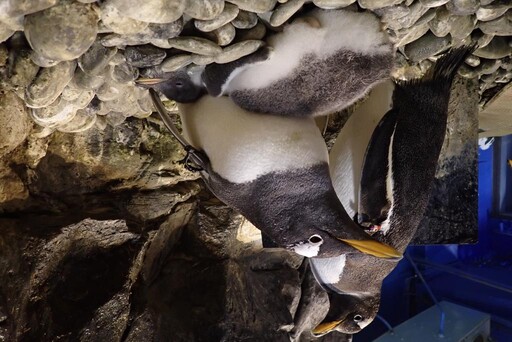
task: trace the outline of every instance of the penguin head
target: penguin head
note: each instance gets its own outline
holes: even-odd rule
[[[312,334],[316,337],[320,337],[333,331],[336,331],[347,334],[352,334],[357,333],[363,329],[374,320],[378,312],[380,301],[380,293],[372,294],[342,294],[328,291],[330,306],[329,310],[323,321],[312,330]]]
[[[179,103],[189,103],[197,101],[202,96],[205,94],[205,88],[201,81],[202,67],[190,67],[188,68],[183,68],[174,72],[165,73],[162,77],[156,78],[140,78],[135,82],[140,86],[148,88],[153,88],[164,94],[168,99],[173,100]]]

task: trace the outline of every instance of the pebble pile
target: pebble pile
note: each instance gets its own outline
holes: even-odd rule
[[[127,117],[145,118],[152,114],[152,106],[147,91],[134,86],[134,81],[140,76],[152,76],[175,70],[190,64],[226,63],[252,53],[265,44],[265,37],[277,30],[306,5],[329,9],[346,8],[372,11],[380,17],[397,49],[395,77],[405,79],[420,76],[439,55],[451,47],[476,42],[480,46],[460,70],[461,76],[469,78],[479,78],[481,95],[501,88],[512,79],[512,0],[257,0],[103,0],[0,0],[0,89],[14,91],[25,103],[34,122],[43,127],[42,136],[56,130],[71,133],[84,131],[93,127],[100,129],[121,124]]]

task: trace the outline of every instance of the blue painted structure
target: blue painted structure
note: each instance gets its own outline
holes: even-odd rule
[[[407,251],[418,263],[421,272],[437,299],[448,301],[491,314],[491,334],[493,341],[502,342],[512,341],[512,222],[511,218],[498,217],[493,208],[493,178],[495,163],[495,144],[487,150],[479,150],[479,243],[471,245],[410,246]],[[381,306],[379,314],[394,327],[434,304],[405,257],[397,267],[384,281]],[[378,319],[353,338],[355,342],[371,341],[386,332],[388,328]],[[502,148],[508,149],[508,158],[512,159],[512,136],[502,137]],[[512,166],[506,170],[509,183],[500,185],[512,194]],[[506,196],[504,200],[512,202],[512,195]],[[505,207],[511,207],[512,203],[506,203]]]

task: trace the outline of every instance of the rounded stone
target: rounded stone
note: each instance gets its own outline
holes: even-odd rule
[[[356,2],[356,0],[313,0],[313,3],[317,6],[323,9],[337,9],[341,8],[346,7]]]
[[[235,28],[242,29],[249,29],[255,27],[258,22],[258,18],[256,14],[254,13],[241,10],[238,14],[237,16],[231,23]]]
[[[130,87],[125,84],[118,83],[112,80],[108,80],[101,85],[96,92],[96,97],[102,101],[112,101],[120,98],[125,96],[125,94],[129,91]]]
[[[55,102],[50,105],[43,108],[32,108],[28,111],[33,121],[37,124],[44,127],[52,127],[69,122],[73,119],[75,115],[77,110],[72,103],[59,98]]]
[[[108,2],[104,2],[101,6],[101,20],[104,25],[113,32],[120,34],[133,34],[138,33],[143,30],[149,25],[148,22],[140,21],[123,15],[113,4]]]
[[[70,62],[62,62],[53,67],[48,68],[44,68],[39,72],[37,76],[27,88],[25,94],[25,101],[28,107],[39,108],[47,106],[54,102],[72,78],[76,68],[76,64],[75,60]]]
[[[149,67],[158,65],[162,63],[166,56],[166,52],[161,49],[151,45],[145,45],[141,46],[130,46],[125,49],[124,55],[128,64],[138,68],[145,67]]]
[[[30,59],[37,65],[41,67],[46,67],[44,68],[51,67],[57,65],[61,61],[57,61],[49,59],[48,59],[32,50],[30,55]]]
[[[276,0],[260,0],[256,1],[252,0],[228,0],[228,2],[232,3],[239,7],[242,11],[243,10],[256,13],[263,13],[271,11],[276,5]]]
[[[115,127],[120,125],[126,120],[126,116],[122,113],[118,112],[108,112],[110,113],[106,114],[105,119],[108,125]]]
[[[487,34],[502,36],[512,36],[512,18],[509,19],[507,15],[503,15],[503,16],[497,19],[485,22],[479,22],[479,26],[480,30]]]
[[[94,97],[95,95],[94,91],[90,90],[85,90],[80,93],[76,98],[68,102],[71,102],[75,108],[80,109],[87,107]]]
[[[271,16],[269,21],[270,25],[275,27],[280,26],[293,16],[304,4],[306,0],[290,0],[286,3],[281,5],[275,9]],[[316,2],[314,2],[317,6]]]
[[[2,11],[0,17],[4,16],[7,17],[12,17],[25,15],[33,13],[38,12],[51,7],[57,4],[60,0],[14,0],[16,1],[3,0],[0,4]]]
[[[166,59],[160,66],[161,70],[164,72],[172,72],[192,63],[192,56],[190,55],[176,55]]]
[[[470,67],[467,65],[464,64],[459,67],[458,71],[457,71],[459,75],[465,78],[474,78],[478,77],[478,73],[475,69]]]
[[[470,15],[476,13],[476,12],[480,6],[480,1],[478,0],[450,0],[446,5],[447,8],[452,14],[457,15]]]
[[[469,36],[473,30],[475,26],[476,20],[475,16],[454,16],[450,19],[452,20],[450,32],[451,36],[456,38],[461,39],[465,38]]]
[[[407,29],[396,31],[396,38],[395,45],[398,47],[404,46],[416,40],[424,35],[429,29],[428,23],[423,23],[419,25],[416,24],[411,27]]]
[[[465,63],[472,67],[475,67],[479,65],[481,61],[480,62],[480,58],[474,55],[471,55],[467,57]]]
[[[93,43],[96,37],[98,17],[91,5],[79,3],[74,1],[67,1],[63,0],[57,5],[36,13],[25,16],[25,35],[31,46],[38,54],[48,59],[59,61],[66,61],[74,59],[83,54]]]
[[[381,21],[387,23],[397,20],[406,16],[410,14],[410,10],[409,7],[408,7],[403,4],[399,5],[386,7],[385,8],[377,9],[374,12],[379,16]]]
[[[187,0],[185,8],[184,13],[195,19],[204,20],[210,20],[215,18],[220,15],[224,8],[224,0]]]
[[[110,72],[110,77],[115,81],[119,83],[129,83],[133,81],[138,78],[139,74],[138,68],[134,67],[127,63],[124,62],[117,65],[112,66]]]
[[[252,28],[248,30],[238,30],[236,34],[235,40],[237,41],[254,40],[261,40],[265,37],[266,33],[266,26],[260,21],[258,21],[257,25]]]
[[[169,39],[169,44],[174,48],[185,51],[201,55],[214,56],[220,54],[223,49],[213,42],[207,39],[196,37],[177,37],[175,38]]]
[[[10,82],[13,86],[23,88],[27,87],[33,81],[37,74],[39,70],[39,66],[34,63],[33,62],[30,57],[30,51],[23,50],[15,54],[14,62],[12,68]]]
[[[451,41],[449,37],[437,37],[430,32],[427,32],[424,36],[406,46],[404,51],[408,58],[414,62],[418,62],[429,57],[436,55],[448,49],[451,45]]]
[[[78,63],[79,67],[86,73],[93,75],[97,75],[105,70],[111,60],[117,52],[117,48],[109,48],[105,47],[98,42],[96,42],[79,58]]]
[[[495,35],[487,34],[483,33],[480,29],[476,29],[472,32],[471,37],[472,41],[476,41],[479,48],[482,48],[486,46],[493,40],[494,36]]]
[[[86,90],[95,90],[102,86],[105,81],[105,75],[91,75],[84,73],[79,67],[75,72],[74,76],[72,81],[74,86]]]
[[[238,16],[239,10],[237,6],[227,3],[224,8],[221,14],[214,19],[208,20],[194,20],[194,24],[197,29],[204,32],[210,32],[221,27],[230,22]]]
[[[419,0],[422,5],[429,8],[438,7],[443,5],[450,1],[451,0]]]
[[[191,56],[191,60],[193,64],[202,66],[203,65],[207,65],[215,62],[215,57],[213,56],[206,56],[202,55],[192,54]]]
[[[31,127],[31,123],[26,111],[23,101],[13,92],[9,91],[4,92],[0,92],[0,138],[0,158],[13,150],[23,142],[29,134]]]
[[[413,25],[422,18],[424,21],[428,21],[434,18],[436,11],[437,10],[432,8],[430,9],[420,4],[420,2],[416,1],[409,7],[409,14],[405,16],[396,19],[387,23],[388,27],[394,30],[402,29],[411,27]]]
[[[230,23],[227,24],[213,31],[206,33],[207,37],[212,40],[216,42],[219,46],[225,46],[231,43],[235,37],[236,33],[236,30],[234,26]]]
[[[2,26],[2,24],[7,28],[14,31],[23,31],[24,29],[24,17],[23,15],[19,16],[7,16],[9,17],[2,16],[2,13],[0,13],[0,26]]]
[[[508,45],[506,37],[497,36],[492,39],[489,44],[481,48],[477,49],[474,53],[474,55],[479,57],[491,59],[495,59],[502,58],[508,56],[512,54],[512,46]]]
[[[439,37],[443,37],[447,35],[450,31],[452,27],[452,17],[449,11],[444,7],[442,7],[438,9],[437,8],[435,17],[428,23],[430,29],[435,36]]]
[[[84,110],[82,109],[77,111],[73,119],[66,123],[61,124],[57,125],[56,129],[61,132],[66,133],[78,133],[86,131],[94,126],[98,116],[89,114]]]
[[[186,0],[147,0],[143,1],[133,0],[106,0],[117,8],[123,15],[141,21],[153,23],[169,23],[175,21],[181,17],[185,8]]]
[[[498,18],[507,12],[508,8],[506,7],[501,7],[495,6],[497,7],[490,7],[486,8],[480,6],[476,12],[476,16],[478,20],[483,21],[488,21],[493,20]]]
[[[5,41],[11,37],[14,33],[15,31],[10,29],[9,27],[1,22],[0,23],[0,43],[4,42]]]
[[[363,8],[372,10],[380,8],[382,8],[399,4],[403,2],[403,0],[358,0],[359,5]]]
[[[241,42],[232,45],[225,48],[221,54],[215,57],[215,62],[219,64],[223,64],[228,63],[250,54],[254,52],[264,45],[266,44],[262,41],[254,40],[249,40]]]

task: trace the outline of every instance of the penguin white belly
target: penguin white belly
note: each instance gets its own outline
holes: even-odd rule
[[[218,97],[204,96],[193,104],[179,104],[184,134],[189,141],[195,148],[203,150],[209,158],[213,170],[226,180],[235,183],[245,183],[250,182],[265,174],[276,173],[293,169],[306,168],[322,163],[327,163],[328,159],[327,149],[319,130],[312,118],[289,118],[251,113],[237,106],[227,97]]]
[[[391,107],[392,100],[391,97],[393,92],[394,86],[392,82],[388,81],[377,86],[372,90],[367,100],[362,103],[351,116],[346,123],[339,134],[336,141],[329,154],[330,171],[335,191],[350,217],[353,217],[358,210],[359,194],[359,187],[363,161],[368,144],[375,128],[384,115]]]

